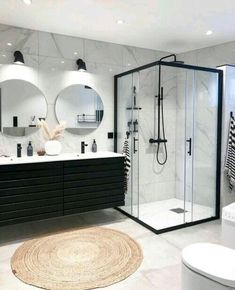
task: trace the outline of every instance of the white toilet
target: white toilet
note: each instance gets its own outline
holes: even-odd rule
[[[222,224],[222,234],[223,246],[209,243],[199,243],[191,245],[185,248],[182,253],[182,290],[227,290],[235,289],[235,203],[228,206],[223,209]]]

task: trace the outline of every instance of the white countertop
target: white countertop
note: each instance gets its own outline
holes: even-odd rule
[[[41,156],[35,155],[31,157],[25,156],[18,158],[16,156],[6,157],[0,157],[0,165],[8,165],[34,163],[46,162],[61,161],[77,160],[88,159],[104,158],[119,157],[123,157],[123,155],[118,153],[110,152],[98,152],[96,153],[88,152],[84,154],[76,153],[63,153],[59,155],[55,156],[47,156],[49,155]]]

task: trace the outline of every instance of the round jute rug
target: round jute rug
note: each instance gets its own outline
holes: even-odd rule
[[[143,258],[141,249],[137,243],[127,235],[118,231],[101,227],[92,227],[88,228],[63,232],[31,240],[26,242],[17,249],[11,260],[12,271],[17,278],[30,285],[33,285],[44,289],[57,290],[79,290],[90,289],[107,286],[122,280],[126,278],[137,270],[141,263]]]

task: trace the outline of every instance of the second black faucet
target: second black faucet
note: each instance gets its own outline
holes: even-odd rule
[[[83,140],[81,143],[81,153],[84,154],[85,152],[85,146],[88,146],[88,144],[86,144]]]

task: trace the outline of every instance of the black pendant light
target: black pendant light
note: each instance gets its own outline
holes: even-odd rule
[[[15,51],[14,54],[14,63],[19,64],[24,64],[24,59],[23,54],[19,51]]]
[[[77,63],[78,67],[78,71],[86,71],[87,69],[86,70],[86,65],[84,61],[82,59],[78,59],[76,63]]]

